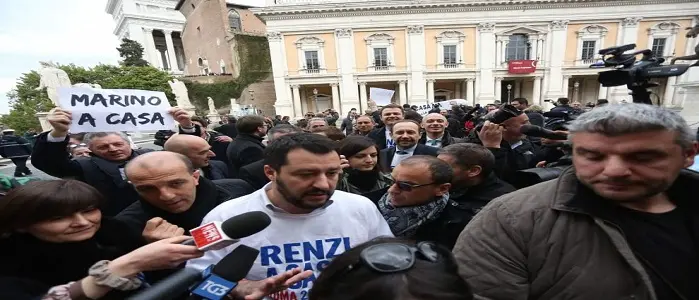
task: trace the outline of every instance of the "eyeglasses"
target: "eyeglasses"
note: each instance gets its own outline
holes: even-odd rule
[[[402,272],[410,269],[414,266],[416,259],[422,259],[434,263],[439,261],[444,255],[440,253],[440,249],[434,242],[420,242],[415,247],[400,243],[386,243],[369,246],[360,253],[360,263],[370,268],[375,271],[383,273],[393,273]],[[349,268],[355,268],[355,265]]]
[[[436,183],[432,182],[434,183],[420,184],[414,184],[402,181],[395,181],[394,184],[396,184],[399,190],[407,192],[409,192],[417,188],[432,185]]]
[[[67,147],[72,150],[73,149],[80,147],[87,147],[87,144],[83,143],[79,143],[81,144],[72,144]]]

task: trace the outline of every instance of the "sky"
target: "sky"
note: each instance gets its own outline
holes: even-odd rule
[[[102,63],[116,64],[119,59],[117,49],[119,43],[113,32],[115,24],[111,16],[104,11],[107,0],[22,0],[16,1],[0,0],[0,114],[9,113],[9,105],[6,95],[15,85],[17,79],[24,73],[34,70],[39,70],[39,61],[51,61],[62,64],[73,64],[89,67]],[[264,5],[264,0],[235,0],[239,3],[260,6]]]

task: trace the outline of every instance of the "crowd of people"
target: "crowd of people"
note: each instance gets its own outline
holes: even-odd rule
[[[241,244],[261,251],[246,276],[229,294],[230,299],[416,299],[670,299],[699,299],[699,287],[695,283],[699,266],[699,207],[691,199],[699,174],[689,169],[697,152],[696,135],[679,115],[665,108],[641,104],[607,104],[605,99],[584,107],[563,97],[549,113],[521,98],[516,98],[509,103],[470,107],[435,107],[423,116],[411,105],[390,104],[362,114],[353,108],[342,121],[334,109],[297,119],[252,115],[228,118],[222,126],[211,126],[207,120],[175,107],[170,112],[177,123],[176,130],[159,132],[155,138],[164,150],[134,149],[125,134],[118,132],[69,133],[72,112],[55,107],[47,117],[52,129],[37,136],[32,149],[22,140],[10,148],[28,147],[34,167],[60,179],[29,182],[8,192],[0,201],[1,299],[121,299],[147,289],[185,267],[201,271],[215,264]],[[273,220],[264,230],[240,239],[238,244],[205,252],[187,243],[189,231],[205,223],[218,222],[252,211],[264,212]],[[568,136],[567,142],[523,134],[522,126],[534,124]],[[556,178],[523,184],[521,178],[533,170],[556,170]]]

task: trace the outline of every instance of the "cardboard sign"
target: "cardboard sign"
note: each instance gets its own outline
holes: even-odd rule
[[[69,132],[105,132],[128,131],[151,131],[171,129],[174,120],[167,110],[171,108],[166,97],[163,92],[120,89],[98,89],[78,87],[59,88],[59,103],[61,108],[72,113],[72,121]]]
[[[378,106],[382,106],[390,104],[395,91],[379,88],[371,87],[370,90],[370,99],[374,101]]]

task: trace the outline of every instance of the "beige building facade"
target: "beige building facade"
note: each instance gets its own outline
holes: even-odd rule
[[[451,99],[465,99],[472,104],[484,104],[524,97],[534,104],[546,105],[544,100],[566,97],[584,104],[602,98],[614,101],[631,100],[626,88],[604,88],[597,81],[598,70],[588,67],[599,59],[598,51],[606,47],[635,43],[638,49],[647,48],[666,58],[692,53],[697,41],[685,38],[684,28],[698,24],[699,2],[690,0],[562,0],[554,2],[520,1],[516,4],[505,1],[453,1],[431,0],[418,1],[362,0],[349,1],[278,0],[267,3],[267,7],[252,9],[267,25],[277,100],[275,106],[278,114],[300,117],[306,112],[333,108],[344,114],[352,108],[366,109],[370,87],[377,87],[395,90],[394,103],[422,104]],[[665,106],[682,106],[685,97],[681,86],[692,80],[689,74],[684,77],[656,80],[660,84],[652,90]],[[518,65],[525,66],[520,70],[512,70]]]

